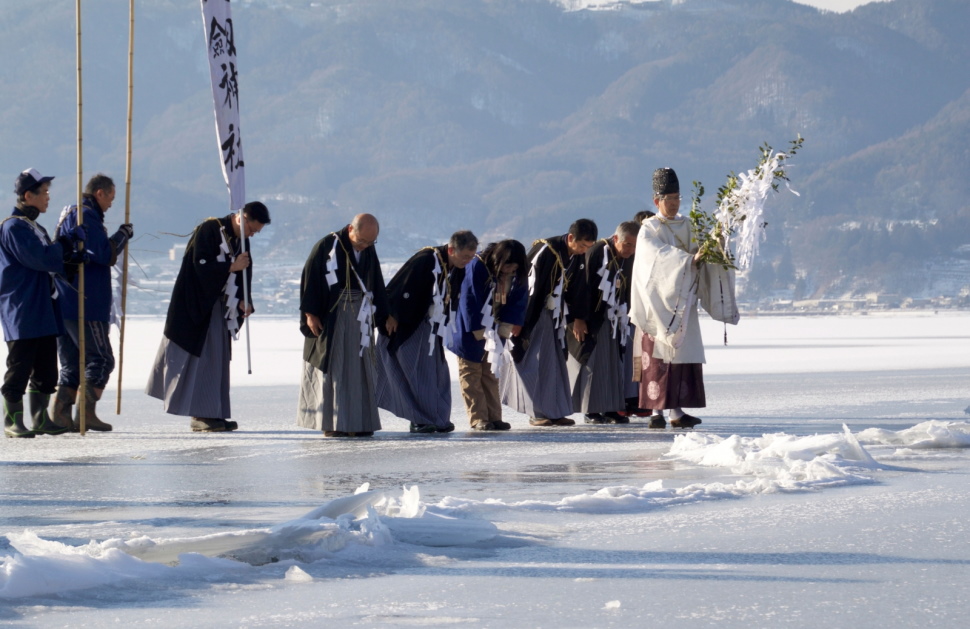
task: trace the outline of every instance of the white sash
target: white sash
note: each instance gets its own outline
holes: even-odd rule
[[[224,301],[224,317],[227,328],[234,340],[238,340],[239,325],[238,318],[239,311],[238,306],[240,301],[236,295],[236,277],[239,272],[230,272],[223,289]],[[221,239],[220,248],[220,252],[215,259],[220,262],[234,262],[236,256],[229,245],[224,227],[220,227],[220,235]]]
[[[565,348],[565,319],[568,314],[568,304],[563,304],[563,299],[565,272],[564,266],[561,270],[559,279],[551,294],[547,298],[545,308],[552,311],[553,322],[556,329],[556,334],[561,346]],[[530,265],[529,278],[529,291],[530,297],[534,297],[535,277],[535,264]],[[545,243],[533,259],[534,261],[539,259],[548,247]]]
[[[447,342],[448,337],[454,334],[454,322],[451,316],[450,304],[444,303],[449,284],[449,275],[443,275],[443,271],[437,251],[433,251],[435,262],[433,273],[433,300],[429,318],[432,329],[428,339],[429,345],[429,356],[434,353],[437,337],[441,338],[443,342]]]

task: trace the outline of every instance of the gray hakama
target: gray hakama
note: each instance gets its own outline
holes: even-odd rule
[[[227,419],[231,417],[229,389],[230,377],[230,341],[223,314],[224,307],[221,300],[217,300],[209,320],[209,325],[200,356],[196,357],[169,339],[163,336],[146,388],[147,395],[164,401],[164,410],[169,414],[202,418]]]
[[[564,350],[557,338],[551,310],[543,310],[533,330],[529,346],[520,362],[507,369],[502,370],[500,385],[502,402],[520,412],[535,418],[557,419],[566,417],[573,413],[571,394]]]
[[[378,406],[416,425],[433,425],[444,428],[450,423],[451,401],[451,380],[449,370],[442,351],[440,341],[436,338],[433,354],[429,355],[429,336],[433,333],[430,321],[425,319],[393,355],[387,350],[391,340],[382,335],[378,337],[376,355],[376,394]]]
[[[596,343],[585,365],[580,364],[571,354],[568,358],[567,367],[572,388],[572,407],[574,411],[585,413],[601,413],[625,410],[625,400],[623,394],[625,388],[622,376],[623,361],[620,352],[620,340],[612,338],[612,327],[606,320],[601,327]]]
[[[375,394],[374,346],[366,347],[360,357],[360,325],[357,318],[362,302],[360,291],[349,291],[342,294],[331,316],[335,317],[333,336],[329,350],[329,366],[327,374],[304,360],[297,417],[297,424],[302,427],[323,431],[335,431],[351,433],[373,432],[381,429]]]

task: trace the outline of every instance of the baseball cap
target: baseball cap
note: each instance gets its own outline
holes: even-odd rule
[[[53,180],[54,176],[44,176],[34,168],[29,168],[18,175],[15,185],[15,193],[20,196],[46,182]]]

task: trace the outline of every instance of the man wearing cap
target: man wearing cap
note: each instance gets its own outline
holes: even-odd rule
[[[71,429],[70,425],[54,423],[46,411],[50,396],[56,391],[57,373],[56,336],[63,333],[61,317],[54,298],[54,290],[51,273],[65,273],[65,262],[82,263],[85,255],[77,250],[77,242],[86,240],[84,228],[77,226],[52,243],[44,228],[34,221],[48,209],[50,182],[54,177],[44,176],[34,169],[27,169],[18,176],[15,183],[17,205],[10,216],[0,222],[0,320],[8,347],[7,370],[1,388],[4,410],[4,432],[7,437],[30,438],[37,434],[63,434]],[[27,394],[32,421],[32,430],[25,427],[23,420],[25,392]]]
[[[110,177],[99,173],[89,180],[83,194],[83,222],[88,238],[85,242],[85,249],[91,260],[82,267],[85,283],[85,427],[95,431],[110,431],[113,427],[96,416],[95,408],[114,368],[115,362],[109,338],[113,293],[111,283],[111,268],[133,234],[132,224],[123,224],[110,238],[104,224],[104,217],[115,197],[115,185]],[[55,278],[66,334],[59,335],[57,343],[61,368],[53,409],[55,423],[66,425],[71,424],[71,407],[75,402],[80,381],[79,327],[79,280],[76,275],[72,281],[59,277]],[[78,210],[75,204],[63,209],[56,231],[58,236],[69,233],[78,223]],[[78,412],[73,420],[74,430],[80,430]]]
[[[701,408],[706,406],[702,367],[705,357],[697,310],[698,301],[713,317],[713,299],[733,299],[733,276],[719,266],[703,264],[689,218],[678,213],[681,201],[679,181],[673,168],[659,168],[653,174],[653,201],[658,210],[656,215],[644,220],[637,238],[631,296],[631,315],[642,334],[641,344],[633,346],[641,351],[640,407],[654,410],[649,426],[653,428],[666,428],[663,409],[670,410],[671,427],[691,428],[701,423],[700,419],[684,412],[682,408]],[[730,286],[729,294],[717,289]],[[734,307],[735,318],[730,323],[738,322]]]

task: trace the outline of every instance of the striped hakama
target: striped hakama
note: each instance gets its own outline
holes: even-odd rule
[[[365,348],[360,356],[360,325],[357,318],[362,302],[360,291],[348,291],[343,293],[331,316],[335,317],[333,336],[329,350],[329,366],[327,374],[304,360],[297,416],[297,424],[302,427],[323,431],[335,431],[351,433],[373,432],[381,429],[375,394],[374,346]]]
[[[500,381],[502,402],[514,409],[535,418],[558,419],[572,414],[572,402],[564,350],[556,336],[552,311],[544,310],[532,332],[530,344],[521,361],[502,371]]]
[[[146,388],[147,395],[164,401],[164,410],[169,414],[202,418],[227,419],[231,417],[229,389],[230,375],[230,340],[223,315],[224,307],[221,300],[217,300],[209,320],[209,325],[200,356],[196,357],[169,339],[163,336]]]
[[[654,340],[649,334],[643,334],[642,349],[642,377],[640,385],[640,407],[655,410],[674,409],[687,407],[692,408],[701,408],[706,406],[706,398],[703,380],[703,365],[699,363],[666,363],[661,359],[653,357],[654,347]]]
[[[583,365],[571,355],[567,358],[567,367],[572,388],[572,411],[586,413],[601,413],[625,410],[624,384],[622,372],[623,360],[620,354],[620,340],[612,337],[612,328],[609,322],[604,322],[600,329],[595,345],[585,365]]]
[[[388,350],[390,340],[381,334],[378,339],[376,353],[376,397],[378,406],[416,425],[433,425],[444,428],[450,423],[451,401],[451,382],[449,370],[439,341],[436,336],[434,352],[429,356],[429,336],[433,333],[430,320],[425,319],[393,355]]]

